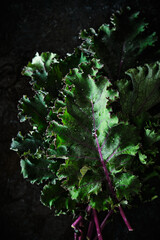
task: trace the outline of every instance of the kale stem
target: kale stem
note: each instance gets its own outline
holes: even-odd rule
[[[83,226],[83,223],[81,219],[79,226],[80,228],[78,228],[78,229],[80,233],[80,237],[79,235],[78,240],[82,240],[83,236],[83,232],[81,228]]]
[[[114,210],[110,210],[106,216],[101,224],[100,228],[101,226],[101,232],[103,230],[109,217],[112,215],[113,211]]]
[[[112,184],[109,172],[106,167],[102,154],[98,139],[97,135],[95,122],[94,109],[94,105],[92,101],[91,100],[92,110],[93,117],[94,131],[94,135],[96,142],[97,146],[100,159],[102,165],[106,178],[106,179],[108,183],[109,188],[112,194],[112,195],[116,201],[117,203],[118,201],[115,190]],[[121,206],[119,206],[119,210],[122,217],[129,231],[133,231],[133,230],[129,223]]]
[[[123,210],[121,206],[118,207],[121,215],[129,231],[133,231],[133,229],[127,219]]]
[[[78,240],[82,240],[82,230],[79,230],[81,234],[78,238]]]
[[[106,178],[107,181],[111,192],[114,197],[116,198],[116,195],[113,187],[111,181],[111,177],[110,179],[109,173],[106,167],[102,154],[98,139],[96,131],[95,121],[94,110],[94,106],[92,101],[91,100],[92,108],[93,117],[94,131],[94,135],[98,149],[98,151],[101,163],[105,174]]]
[[[93,214],[92,212],[92,217],[89,223],[89,225],[87,233],[87,239],[90,240],[91,240],[92,234],[93,234],[94,222]]]
[[[113,212],[113,210],[110,210],[104,219],[100,226],[101,232],[103,230],[109,217],[110,217]],[[97,234],[94,239],[95,240],[97,240]]]
[[[77,233],[74,232],[74,240],[77,240]]]
[[[77,238],[78,237],[78,239],[79,240],[82,240],[83,236],[83,232],[80,227],[81,227],[83,223],[82,224],[83,218],[82,216],[79,216],[71,226],[72,227],[75,229],[77,229],[81,234],[79,237],[77,235],[76,231],[74,234],[74,240],[77,240]],[[90,213],[91,209],[91,207],[89,204],[86,209],[86,212],[89,213]]]
[[[71,227],[76,228],[76,227],[80,222],[82,220],[82,216],[79,216],[76,220],[71,226]]]
[[[108,162],[113,156],[114,158],[114,156],[119,148],[121,147],[119,145],[107,159],[106,162]]]
[[[93,214],[94,220],[96,227],[97,234],[98,238],[98,240],[103,240],[100,227],[99,224],[99,223],[96,210],[94,208],[93,210]]]
[[[87,213],[90,213],[92,209],[90,205],[88,205],[86,209]]]

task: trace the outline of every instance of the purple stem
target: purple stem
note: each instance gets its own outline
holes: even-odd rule
[[[77,233],[74,232],[74,240],[77,240]]]
[[[101,232],[103,230],[109,217],[110,217],[113,212],[113,210],[110,210],[104,219],[100,226]],[[95,240],[97,240],[97,234],[94,239]]]
[[[113,187],[109,173],[109,172],[106,167],[105,162],[104,162],[101,150],[98,139],[96,131],[95,121],[94,110],[94,106],[92,101],[91,100],[92,110],[93,117],[94,131],[94,137],[95,137],[98,149],[98,151],[101,163],[106,177],[106,179],[108,183],[109,188],[113,196],[117,202],[118,202],[118,201],[114,187]],[[119,206],[120,213],[126,225],[127,226],[129,231],[132,231],[133,230],[130,225],[121,206]]]
[[[109,217],[112,215],[113,211],[114,210],[110,210],[106,216],[101,224],[100,229],[101,227],[101,232],[103,230]]]
[[[96,210],[94,208],[93,210],[93,214],[94,220],[96,227],[97,234],[98,238],[98,240],[103,240],[100,227],[99,224],[99,223]]]
[[[80,233],[80,237],[79,235],[78,240],[82,240],[83,236],[83,230],[82,232],[81,228],[78,228],[78,229]],[[79,226],[80,227],[83,225],[82,221],[81,219]]]
[[[81,229],[79,229],[79,231],[81,234],[78,238],[78,240],[82,240],[82,233],[83,233]]]
[[[76,220],[71,226],[71,227],[76,228],[76,227],[80,222],[82,220],[82,216],[79,216]]]
[[[103,158],[99,143],[98,140],[96,132],[95,135],[97,145],[100,158],[103,169],[105,174],[106,178],[107,181],[111,192],[114,197],[116,197],[115,191],[112,185],[111,179],[109,175],[109,173],[107,169],[104,161]]]
[[[106,161],[107,162],[115,155],[117,151],[120,146],[118,146],[108,158]]]
[[[113,187],[111,181],[108,170],[107,169],[105,165],[105,162],[104,162],[101,150],[98,139],[96,131],[95,121],[94,112],[94,106],[92,101],[91,100],[92,108],[93,117],[94,131],[94,136],[96,140],[97,148],[98,146],[98,151],[102,166],[107,180],[110,190],[115,198],[115,192]]]
[[[93,232],[94,224],[93,213],[92,215],[92,219],[90,221],[87,233],[87,239],[90,240],[91,240],[91,239]]]
[[[102,143],[101,150],[102,150],[109,136],[109,132],[104,140],[103,145]]]
[[[82,226],[82,222],[83,218],[82,216],[79,216],[71,226],[72,227],[76,229],[78,229],[81,234],[81,236],[77,237],[79,236],[77,234],[75,231],[74,236],[74,240],[77,240],[77,238],[78,237],[78,239],[79,240],[82,240],[83,235],[83,231],[78,227],[81,226]],[[87,213],[90,213],[91,209],[91,206],[88,205],[86,209]]]
[[[90,205],[88,205],[86,209],[86,210],[88,214],[90,213],[92,209]]]
[[[120,213],[129,231],[133,231],[133,229],[127,219],[123,210],[121,206],[118,207],[120,211]]]

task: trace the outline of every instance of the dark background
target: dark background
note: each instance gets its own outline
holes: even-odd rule
[[[27,79],[21,75],[22,68],[33,58],[36,52],[42,52],[49,51],[57,53],[62,57],[66,55],[67,52],[72,53],[75,47],[79,45],[78,33],[82,29],[92,27],[96,29],[105,22],[108,22],[111,13],[123,6],[129,5],[136,9],[140,10],[150,24],[151,28],[156,31],[159,37],[160,31],[160,7],[158,1],[151,1],[145,0],[141,1],[109,0],[54,0],[14,0],[1,2],[0,11],[0,235],[1,239],[11,238],[17,240],[58,240],[73,239],[73,232],[70,226],[72,218],[68,216],[54,217],[53,212],[41,204],[39,200],[40,194],[40,186],[32,185],[23,179],[19,164],[20,160],[16,153],[9,150],[12,138],[15,137],[19,130],[25,132],[28,128],[27,124],[20,124],[17,118],[17,107],[18,101],[24,94],[29,96],[31,91]],[[127,210],[128,217],[135,230],[133,233],[129,233],[118,214],[114,216],[113,221],[107,225],[104,235],[107,239],[115,240],[148,239],[152,240],[159,239],[160,214],[160,203],[158,199],[150,203],[144,204],[135,209]]]

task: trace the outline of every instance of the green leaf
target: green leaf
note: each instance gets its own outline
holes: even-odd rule
[[[20,101],[19,108],[20,112],[19,113],[19,117],[22,123],[24,120],[29,119],[32,125],[37,127],[38,131],[43,131],[46,129],[47,125],[46,119],[48,112],[48,110],[44,100],[44,95],[42,92],[38,92],[32,99],[27,98],[29,97],[23,96],[23,97]]]
[[[38,132],[35,132],[27,134],[24,138],[24,136],[22,136],[21,132],[19,132],[16,138],[12,140],[11,147],[12,150],[16,151],[21,155],[28,153],[28,152],[32,154],[36,153],[37,149],[41,146],[42,146],[42,139]]]
[[[66,182],[68,187],[71,186],[78,186],[79,180],[81,177],[80,168],[81,170],[82,163],[80,161],[76,161],[74,162],[70,159],[71,160],[67,159],[64,164],[61,164],[60,168],[57,173],[57,177],[58,176],[60,180],[65,179],[64,183],[63,181],[63,186],[66,186]]]
[[[149,111],[152,107],[159,103],[160,103],[160,94],[159,90],[160,84],[160,63],[158,62],[157,62],[153,64],[146,64],[142,67],[132,68],[134,69],[129,69],[126,73],[130,78],[130,80],[124,80],[124,79],[117,82],[118,87],[119,89],[122,109],[124,114],[130,115],[134,117],[140,115],[145,112]]]
[[[75,69],[66,76],[66,82],[68,83],[66,86],[67,91],[64,91],[65,95],[66,106],[64,109],[63,114],[59,115],[62,123],[57,123],[56,121],[52,121],[52,128],[57,138],[56,143],[57,149],[62,145],[66,145],[68,149],[68,158],[65,163],[60,168],[58,172],[58,176],[63,182],[63,187],[69,190],[72,198],[85,203],[89,202],[92,194],[97,195],[102,189],[102,182],[104,181],[105,177],[101,164],[100,155],[100,150],[104,161],[106,161],[106,167],[112,170],[110,174],[114,176],[119,173],[120,167],[122,173],[132,164],[132,160],[127,163],[123,160],[130,159],[129,156],[133,157],[137,154],[139,147],[138,143],[140,139],[137,131],[135,127],[123,122],[119,122],[118,117],[112,114],[111,104],[118,98],[118,94],[111,87],[109,80],[101,76],[101,70],[102,66],[98,64],[97,60],[93,59],[89,64],[82,63],[84,64],[79,65],[79,69]],[[81,173],[83,168],[87,168],[86,172]],[[94,76],[98,76],[98,79],[94,80]],[[106,192],[106,197],[109,197],[109,193]],[[69,90],[68,85],[72,86]],[[118,165],[114,164],[115,160]],[[131,191],[127,196],[132,194]],[[137,187],[137,193],[139,190]]]
[[[22,159],[21,162],[21,170],[23,174],[23,177],[28,179],[31,183],[42,183],[45,179],[45,181],[49,179],[52,181],[57,178],[56,177],[55,174],[49,168],[49,164],[50,166],[51,161],[46,159],[46,157],[39,154],[39,156],[38,157],[36,153],[36,155],[28,156],[28,158]]]
[[[145,134],[144,139],[145,143],[147,146],[151,146],[155,143],[159,141],[160,141],[160,132],[157,132],[153,129],[149,129],[145,128]]]
[[[119,199],[125,198],[129,200],[132,195],[138,194],[141,188],[141,185],[137,177],[134,175],[128,172],[127,173],[117,174],[116,178],[114,179],[117,195]]]
[[[41,196],[41,202],[46,206],[51,207],[49,208],[54,208],[54,212],[57,216],[61,214],[63,214],[70,211],[74,212],[75,205],[75,201],[71,200],[68,195],[67,191],[66,191],[61,187],[61,183],[58,181],[57,180],[56,184],[51,184],[45,185],[42,191]]]
[[[57,55],[52,53],[47,52],[40,55],[37,52],[36,55],[32,60],[32,63],[28,63],[28,64],[23,70],[22,74],[31,78],[31,83],[36,91],[38,90],[42,90],[46,92],[46,96],[45,99],[47,103],[51,106],[59,95],[59,91],[61,90],[63,86],[63,82],[62,80],[64,76],[68,73],[70,69],[76,66],[82,62],[86,62],[86,58],[84,55],[80,50],[76,49],[75,50],[73,54],[68,54],[65,59],[59,59]]]
[[[148,47],[153,46],[157,39],[156,35],[157,34],[153,33],[147,36],[145,33],[145,30],[148,24],[139,16],[139,12],[134,13],[128,8],[127,8],[114,14],[111,18],[111,24],[104,24],[98,29],[97,33],[90,28],[87,32],[86,30],[81,33],[81,37],[84,41],[81,47],[82,51],[91,55],[95,54],[96,57],[100,58],[103,63],[104,63],[104,67],[110,80],[114,81],[124,76],[124,72],[128,69],[136,66],[139,61],[140,65],[145,63],[145,54],[143,57],[143,53]],[[154,54],[152,49],[152,51],[153,56]]]
[[[46,80],[46,79],[48,75],[48,71],[50,70],[51,64],[56,63],[58,62],[57,55],[52,53],[46,52],[47,53],[42,53],[40,56],[39,53],[36,53],[35,57],[32,59],[32,63],[29,62],[27,66],[27,67],[24,68],[22,73],[23,75],[31,77],[35,79],[35,80],[39,79],[40,80]]]
[[[102,191],[101,177],[100,175],[96,173],[91,170],[88,170],[86,174],[84,176],[80,176],[79,178],[79,182],[74,186],[74,182],[73,181],[72,186],[68,186],[68,182],[64,182],[63,185],[63,186],[68,188],[72,199],[76,199],[80,201],[81,202],[87,203],[90,199],[92,194],[93,195],[97,195],[100,191]]]
[[[106,192],[107,191],[101,191],[103,192],[99,192],[98,195],[92,195],[89,203],[90,206],[100,212],[100,211],[104,211],[112,209],[114,209],[114,202],[110,196],[108,198]]]
[[[147,162],[146,161],[147,157],[144,153],[143,155],[140,151],[138,153],[140,161],[142,164],[146,164]]]

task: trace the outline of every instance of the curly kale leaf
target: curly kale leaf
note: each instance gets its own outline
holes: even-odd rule
[[[99,28],[97,32],[93,29],[86,30],[82,31],[80,36],[84,41],[80,47],[80,49],[89,55],[99,57],[104,64],[104,67],[108,77],[113,82],[123,77],[124,76],[124,72],[130,68],[149,61],[145,55],[143,54],[149,47],[153,46],[157,39],[155,32],[147,36],[145,32],[148,24],[140,17],[139,12],[134,13],[128,8],[114,14],[111,18],[111,24],[104,24]],[[153,59],[153,52],[152,50],[152,61]]]
[[[41,183],[44,181],[49,180],[52,182],[53,182],[57,179],[55,174],[49,167],[53,160],[52,161],[48,159],[40,152],[35,155],[30,155],[26,157],[27,158],[21,160],[21,170],[23,174],[23,177],[28,179],[31,183]]]
[[[23,96],[23,97],[19,102],[19,107],[18,105],[19,111],[19,117],[21,122],[23,122],[28,119],[33,127],[35,127],[39,130],[37,131],[44,132],[46,129],[48,124],[47,123],[46,118],[48,114],[48,109],[44,99],[45,98],[45,94],[43,92],[39,91],[35,96],[29,99],[27,96]]]
[[[101,157],[102,157],[106,167],[110,173],[113,182],[118,190],[120,198],[123,194],[123,190],[120,185],[115,185],[119,181],[124,180],[126,184],[127,198],[129,199],[134,192],[138,192],[140,188],[140,184],[137,177],[132,174],[131,167],[132,161],[134,161],[134,157],[137,153],[139,146],[139,138],[135,127],[124,122],[119,122],[118,117],[113,114],[111,106],[114,101],[118,98],[118,93],[113,90],[108,79],[102,76],[100,71],[102,67],[98,60],[94,59],[89,63],[83,63],[77,68],[72,70],[65,78],[66,83],[66,87],[64,90],[64,94],[66,105],[62,114],[59,115],[61,122],[52,121],[52,126],[50,129],[57,135],[56,143],[57,149],[63,146],[67,146],[68,152],[66,162],[59,167],[58,176],[63,181],[62,186],[70,192],[72,199],[76,199],[81,202],[88,203],[88,202],[92,203],[92,197],[99,194],[102,190],[103,181],[106,182],[105,177],[101,163]],[[105,183],[105,187],[106,199],[109,199],[111,194],[107,184]],[[124,173],[128,170],[131,177],[129,182],[125,181],[126,176]],[[132,181],[137,181],[136,185],[132,184]],[[116,161],[116,165],[112,163]]]
[[[160,62],[156,62],[151,64],[145,64],[144,66],[140,66],[136,68],[129,69],[126,73],[129,77],[128,79],[124,79],[117,81],[117,85],[119,90],[120,98],[120,102],[122,111],[121,116],[123,116],[123,119],[128,119],[136,125],[139,130],[139,133],[142,137],[140,150],[139,148],[138,153],[139,160],[141,164],[137,165],[137,170],[138,174],[141,178],[141,180],[143,191],[142,195],[143,200],[149,198],[147,199],[152,199],[152,197],[157,196],[157,192],[159,192],[159,188],[157,183],[159,180],[160,175],[159,172],[159,161],[158,163],[159,155],[159,144],[160,140],[159,121],[159,108],[157,107],[160,103]],[[156,107],[156,111],[154,115],[150,113],[152,113],[152,109]],[[148,179],[147,183],[144,179]],[[148,176],[152,176],[149,179]],[[150,194],[146,193],[150,191]]]
[[[29,133],[24,137],[20,132],[16,135],[18,136],[14,139],[13,140],[11,144],[11,149],[18,152],[20,156],[26,155],[28,152],[32,154],[35,154],[37,150],[41,145],[42,147],[42,139],[39,133],[37,132]]]
[[[159,92],[160,86],[160,62],[155,62],[157,63],[149,64],[145,64],[144,66],[140,66],[136,68],[129,69],[126,73],[130,78],[129,80],[125,79],[123,79],[117,82],[118,87],[120,94],[120,100],[123,113],[123,115],[127,115],[132,117],[136,117],[143,114],[147,112],[160,102],[160,90]],[[157,114],[159,113],[158,111]]]
[[[73,215],[76,209],[76,201],[71,199],[68,192],[63,188],[61,186],[61,182],[57,180],[56,184],[52,183],[50,183],[47,185],[45,185],[42,191],[41,196],[41,202],[45,205],[51,208],[55,207],[54,208],[54,213],[57,217],[58,216],[61,214],[65,214],[68,212],[72,212]]]
[[[69,70],[76,66],[82,62],[84,62],[87,60],[83,53],[82,54],[80,50],[76,49],[75,50],[73,54],[68,54],[65,59],[61,59],[55,54],[47,52],[45,52],[40,55],[37,53],[35,57],[28,64],[23,70],[22,74],[31,78],[31,82],[29,82],[33,85],[33,89],[37,91],[39,90],[43,90],[46,94],[46,99],[48,106],[52,106],[54,102],[59,95],[59,91],[61,90],[63,86],[63,82],[62,80],[65,75],[69,72]]]

